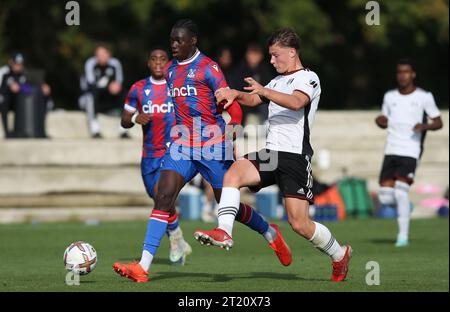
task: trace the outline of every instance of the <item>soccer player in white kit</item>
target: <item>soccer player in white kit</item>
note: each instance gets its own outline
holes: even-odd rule
[[[268,40],[271,63],[279,74],[265,88],[252,78],[244,78],[249,86],[245,88],[249,93],[228,89],[220,89],[216,91],[217,102],[226,101],[225,108],[235,99],[242,105],[253,107],[269,101],[269,124],[266,148],[256,153],[251,153],[236,161],[225,175],[219,207],[219,227],[211,231],[196,231],[193,237],[209,244],[220,246],[216,233],[225,231],[228,235],[226,239],[232,242],[232,230],[240,199],[240,188],[247,187],[254,191],[274,184],[278,185],[284,198],[289,222],[295,232],[308,240],[318,249],[332,258],[332,281],[339,282],[346,278],[352,250],[349,245],[341,246],[326,226],[311,220],[309,216],[309,204],[313,203],[311,161],[313,150],[310,143],[310,133],[321,92],[320,80],[315,72],[303,67],[299,55],[299,38],[293,29],[285,28],[275,32]]]
[[[384,151],[385,155],[379,179],[380,186],[379,193],[379,200],[382,205],[397,206],[398,233],[396,243],[396,247],[403,247],[409,244],[410,203],[408,193],[413,182],[417,166],[423,151],[423,147],[426,131],[442,129],[443,125],[441,117],[432,94],[416,86],[414,82],[416,75],[415,67],[412,59],[402,59],[397,64],[397,78],[398,88],[385,93],[382,106],[382,115],[378,116],[375,121],[380,128],[388,130],[387,140]],[[429,118],[432,122],[428,123]]]

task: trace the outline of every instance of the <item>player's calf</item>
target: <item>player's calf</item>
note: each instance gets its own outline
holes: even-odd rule
[[[313,222],[309,219],[305,220],[289,220],[289,223],[291,227],[296,233],[305,238],[310,239],[314,234],[315,227]]]

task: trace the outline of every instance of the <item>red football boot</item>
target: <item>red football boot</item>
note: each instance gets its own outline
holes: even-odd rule
[[[198,230],[194,232],[194,238],[202,244],[218,246],[227,250],[231,249],[233,245],[233,241],[231,237],[223,230],[219,228],[217,228],[210,231],[204,231]]]
[[[287,266],[291,264],[292,260],[292,256],[291,251],[289,247],[281,234],[279,227],[275,224],[271,224],[270,226],[275,229],[277,234],[275,240],[270,244],[269,245],[275,252],[278,258],[282,265]]]
[[[344,280],[346,278],[348,271],[348,267],[352,254],[352,250],[351,246],[347,245],[345,246],[346,250],[344,256],[341,261],[333,261],[332,264],[332,269],[333,267],[332,273],[331,280],[335,282],[339,282]]]

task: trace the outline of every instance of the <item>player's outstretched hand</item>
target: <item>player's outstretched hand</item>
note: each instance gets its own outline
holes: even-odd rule
[[[250,77],[248,77],[243,80],[250,86],[244,87],[244,90],[249,91],[250,91],[249,94],[256,94],[264,97],[265,89],[262,85],[252,78]]]
[[[136,122],[141,125],[145,125],[149,123],[152,119],[152,114],[148,114],[142,113],[144,114],[139,114],[136,118]]]
[[[217,100],[217,103],[222,104],[225,102],[224,105],[224,109],[226,109],[231,105],[238,95],[236,91],[228,88],[220,88],[215,92],[215,96]]]

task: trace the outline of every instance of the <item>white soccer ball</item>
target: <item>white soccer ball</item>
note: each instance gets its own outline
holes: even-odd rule
[[[65,249],[63,260],[64,258],[64,265],[67,270],[71,271],[75,274],[86,275],[94,270],[96,266],[97,262],[97,255],[96,251],[92,245],[83,241],[79,241],[73,243]]]

